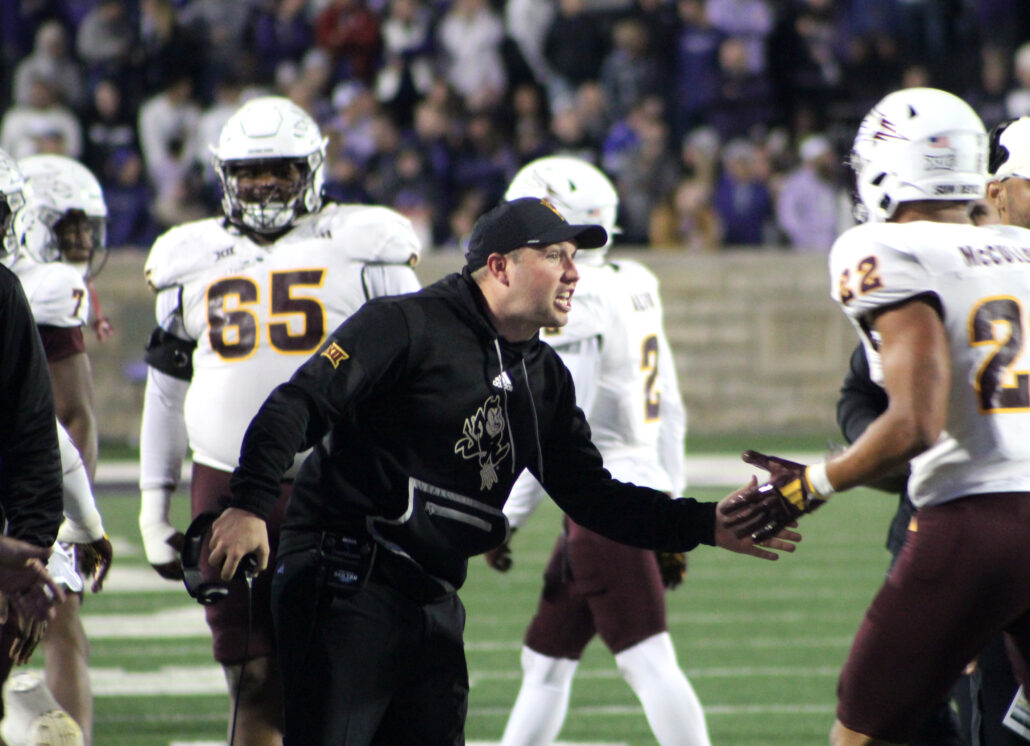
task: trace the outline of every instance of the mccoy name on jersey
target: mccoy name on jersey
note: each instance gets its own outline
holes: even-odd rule
[[[882,384],[883,374],[877,339],[871,323],[871,313],[919,296],[930,296],[940,308],[949,341],[952,374],[945,430],[935,445],[913,460],[909,489],[913,501],[919,508],[972,494],[1030,490],[1030,351],[1025,342],[1030,320],[1030,231],[1010,226],[977,226],[923,221],[908,223],[871,223],[852,228],[837,240],[829,257],[833,295],[858,330],[868,353],[873,380]]]
[[[158,322],[168,333],[194,342],[193,375],[185,401],[186,427],[196,462],[229,471],[236,467],[243,432],[267,395],[318,349],[326,336],[371,297],[415,291],[420,287],[411,267],[419,258],[419,243],[408,219],[386,208],[329,204],[319,213],[298,218],[293,229],[269,246],[262,246],[217,218],[174,228],[156,241],[146,266],[147,283],[158,292]]]

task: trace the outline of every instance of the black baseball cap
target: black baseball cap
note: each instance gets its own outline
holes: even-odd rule
[[[486,265],[487,258],[493,253],[504,254],[525,246],[544,246],[571,240],[576,242],[579,249],[599,248],[605,245],[608,239],[606,230],[601,225],[572,225],[545,199],[527,197],[501,203],[478,219],[475,224],[465,253],[468,270],[474,271]]]

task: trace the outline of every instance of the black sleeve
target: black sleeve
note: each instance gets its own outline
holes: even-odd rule
[[[41,341],[26,298],[16,277],[4,267],[0,267],[0,422],[0,502],[6,523],[5,534],[42,546],[51,546],[54,542],[63,516],[62,477],[54,405],[47,365]]]
[[[196,341],[182,339],[168,332],[160,327],[156,327],[152,333],[145,348],[144,361],[151,367],[170,376],[187,382],[191,381],[193,373],[192,358],[193,351],[196,347]]]
[[[535,465],[531,470],[561,509],[579,524],[618,542],[637,547],[667,551],[688,551],[700,544],[715,545],[715,503],[702,503],[690,498],[673,499],[657,490],[615,480],[604,467],[601,455],[591,441],[590,430],[583,412],[575,403],[571,375],[565,370],[567,380],[559,403],[554,426],[543,442],[543,474],[537,474]]]
[[[878,417],[888,408],[888,398],[885,390],[871,380],[869,366],[863,345],[860,343],[852,353],[849,368],[842,385],[837,405],[837,422],[847,442],[852,443],[863,433],[870,423]]]
[[[404,357],[409,336],[403,313],[392,304],[372,301],[364,305],[329,336],[318,351],[294,373],[290,380],[274,389],[249,425],[243,439],[239,463],[230,482],[232,497],[229,504],[267,518],[278,499],[282,476],[293,463],[296,453],[311,447],[328,433],[333,423],[374,388],[387,370]]]

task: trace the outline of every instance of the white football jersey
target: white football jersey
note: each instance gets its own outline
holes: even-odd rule
[[[36,324],[65,328],[84,326],[89,314],[89,296],[87,287],[80,273],[71,266],[62,262],[38,263],[25,256],[21,256],[11,266],[12,271],[18,275],[31,307]]]
[[[620,260],[600,266],[578,265],[580,276],[573,298],[573,306],[567,326],[541,330],[541,338],[554,347],[573,375],[577,402],[586,414],[593,441],[601,453],[606,467],[616,479],[643,485],[679,496],[686,487],[684,441],[686,429],[686,414],[679,389],[674,360],[664,331],[662,306],[656,277],[640,263]],[[543,495],[528,472],[521,475],[503,509],[513,525],[521,525]]]
[[[933,294],[941,306],[950,349],[951,383],[945,429],[935,445],[913,460],[908,492],[918,508],[973,494],[1030,490],[1030,351],[1025,343],[1025,330],[1030,328],[1030,230],[1009,226],[983,226],[919,221],[911,223],[869,223],[848,230],[835,243],[830,254],[832,293],[858,331],[868,354],[872,379],[882,385],[882,362],[877,351],[878,340],[869,323],[869,312],[921,295]]]
[[[261,246],[216,218],[175,228],[157,240],[146,267],[147,281],[160,292],[157,303],[159,324],[177,336],[194,340],[193,374],[185,400],[185,423],[194,461],[229,472],[236,467],[244,431],[267,396],[317,350],[327,335],[371,297],[418,291],[419,284],[411,266],[419,256],[419,244],[409,221],[390,209],[350,205],[329,205],[318,214],[299,218],[291,231],[269,246]]]

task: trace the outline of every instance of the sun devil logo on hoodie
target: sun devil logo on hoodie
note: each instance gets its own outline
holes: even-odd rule
[[[455,445],[454,452],[469,460],[477,458],[480,468],[481,483],[480,490],[491,489],[498,481],[498,468],[501,463],[511,452],[511,446],[507,439],[507,434],[500,396],[495,395],[488,398],[472,417],[466,418],[463,428],[464,435]]]

